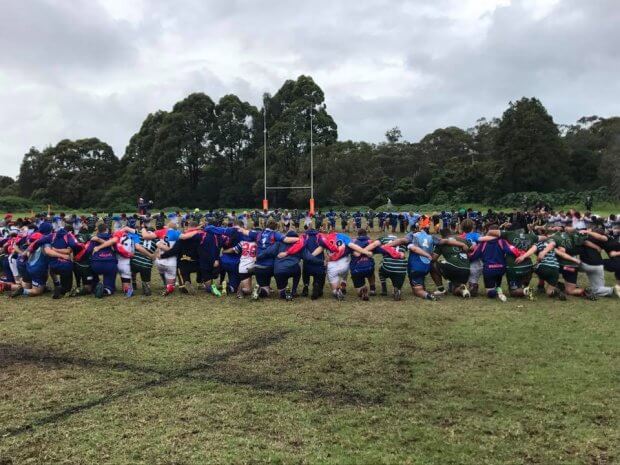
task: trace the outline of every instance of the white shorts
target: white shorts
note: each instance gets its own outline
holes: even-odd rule
[[[121,279],[131,279],[130,259],[128,258],[118,256],[117,259],[117,269]]]
[[[17,266],[17,260],[19,259],[11,257],[8,261],[11,272],[13,275],[16,281],[20,276]]]
[[[171,280],[176,279],[176,272],[177,268],[175,264],[174,266],[164,263],[163,264],[158,261],[156,261],[156,266],[159,273],[159,274],[163,274],[166,280]]]
[[[350,256],[346,256],[336,261],[332,261],[328,262],[327,267],[327,272],[328,282],[333,285],[339,285],[342,281],[346,281],[348,275],[350,263]]]
[[[482,273],[483,269],[483,264],[481,260],[476,260],[470,263],[470,273],[469,277],[468,282],[472,284],[477,284]]]

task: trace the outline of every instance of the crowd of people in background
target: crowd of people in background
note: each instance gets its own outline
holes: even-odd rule
[[[219,210],[149,213],[152,205],[140,198],[138,214],[83,215],[47,212],[16,218],[8,213],[0,223],[0,290],[11,297],[38,296],[49,291],[53,297],[93,295],[100,298],[116,293],[119,276],[122,293],[129,298],[139,290],[146,296],[151,295],[154,268],[162,282],[164,297],[175,292],[194,294],[200,290],[217,297],[228,295],[258,299],[276,296],[290,301],[299,296],[320,299],[326,287],[336,300],[345,299],[349,274],[357,297],[365,301],[378,294],[386,296],[390,285],[393,299],[400,300],[407,279],[415,297],[434,301],[448,294],[464,298],[482,295],[505,302],[508,297],[533,299],[537,293],[554,298],[581,297],[593,300],[605,297],[620,297],[620,223],[616,214],[603,217],[576,211],[554,211],[543,205],[524,211],[501,212],[464,209],[427,214],[413,211],[345,211],[256,210],[239,212]],[[581,287],[577,277],[582,272],[588,284]],[[613,273],[616,281],[610,283],[605,271]],[[433,281],[433,292],[426,287]]]

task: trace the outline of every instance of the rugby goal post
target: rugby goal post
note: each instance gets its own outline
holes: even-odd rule
[[[264,194],[262,204],[264,210],[269,210],[269,204],[267,194],[268,190],[279,190],[302,189],[310,190],[309,211],[311,215],[315,215],[314,184],[313,144],[313,116],[312,107],[310,107],[310,186],[267,186],[267,148],[266,105],[264,105],[264,167]]]

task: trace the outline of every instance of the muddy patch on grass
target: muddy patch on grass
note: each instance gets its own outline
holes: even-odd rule
[[[37,427],[55,423],[61,421],[81,412],[106,405],[110,403],[128,396],[142,393],[154,388],[163,386],[171,382],[187,377],[192,373],[196,371],[212,369],[220,363],[240,354],[261,349],[269,345],[278,343],[288,336],[288,330],[263,334],[253,338],[247,339],[225,350],[209,354],[198,363],[176,371],[160,371],[142,367],[138,367],[124,363],[110,362],[103,360],[94,360],[73,357],[65,354],[58,354],[48,349],[41,349],[5,344],[0,346],[0,366],[7,366],[11,364],[28,362],[49,367],[64,365],[74,365],[82,367],[103,368],[127,371],[158,376],[156,378],[100,397],[77,404],[67,406],[61,410],[16,427],[9,427],[0,431],[0,440],[4,437],[16,436],[30,431]]]

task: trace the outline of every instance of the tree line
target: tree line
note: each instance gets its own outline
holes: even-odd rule
[[[216,102],[204,93],[193,93],[174,105],[171,111],[159,111],[149,114],[127,145],[124,155],[119,159],[108,144],[96,138],[63,141],[42,150],[32,147],[23,157],[18,178],[0,177],[0,195],[17,195],[45,203],[58,204],[73,208],[89,207],[122,209],[134,204],[137,196],[153,200],[156,206],[202,207],[259,207],[263,194],[263,153],[266,127],[268,160],[267,181],[270,186],[308,185],[310,173],[310,121],[311,117],[315,165],[315,197],[319,205],[383,205],[389,197],[394,203],[437,204],[475,202],[496,204],[508,196],[524,192],[599,191],[613,198],[620,198],[620,118],[585,117],[569,127],[557,125],[538,98],[525,98],[511,102],[501,118],[481,119],[471,128],[448,127],[435,130],[417,142],[404,141],[398,127],[387,130],[385,143],[338,141],[337,124],[327,110],[323,90],[308,76],[301,76],[295,80],[289,80],[273,95],[265,94],[260,109],[234,95],[226,95]],[[271,205],[281,207],[307,207],[308,191],[280,190],[268,193]]]

